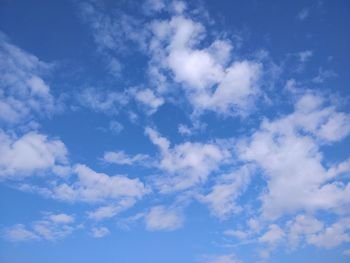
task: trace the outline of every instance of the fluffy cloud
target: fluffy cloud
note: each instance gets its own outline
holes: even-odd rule
[[[121,200],[115,204],[100,207],[93,211],[89,212],[88,211],[88,216],[90,219],[97,220],[97,221],[106,219],[114,217],[114,216],[123,211],[133,206],[136,202],[136,200],[132,198],[126,198]]]
[[[80,101],[82,105],[92,109],[93,110],[98,112],[102,112],[106,114],[112,115],[118,113],[120,109],[128,103],[129,99],[127,95],[121,92],[112,91],[93,88],[85,88],[79,96]]]
[[[65,237],[73,232],[74,228],[71,223],[74,221],[74,217],[70,215],[64,214],[49,214],[41,220],[33,222],[30,227],[20,224],[15,225],[5,230],[5,238],[9,240],[14,242],[23,241],[38,240],[42,239],[47,240],[54,240],[61,239]]]
[[[138,154],[134,156],[127,155],[125,152],[121,151],[116,151],[118,152],[105,152],[104,155],[103,160],[109,163],[113,163],[123,165],[132,165],[134,164],[146,162],[149,158],[149,156],[144,154]]]
[[[30,132],[18,138],[7,134],[0,129],[0,177],[13,176],[21,176],[30,175],[38,171],[53,170],[58,170],[61,164],[65,164],[67,161],[67,151],[64,144],[60,140],[50,139],[45,135],[35,132]]]
[[[344,218],[327,227],[321,232],[316,234],[312,234],[312,235],[308,237],[308,243],[312,244],[318,247],[331,249],[338,246],[345,242],[350,242],[350,236],[349,232],[350,228],[350,219],[348,218]]]
[[[149,114],[152,114],[157,111],[157,110],[160,106],[164,104],[164,100],[162,97],[156,96],[154,92],[152,90],[148,89],[144,89],[139,91],[134,91],[134,95],[136,100],[142,104],[147,108]]]
[[[263,203],[263,215],[268,218],[276,218],[285,213],[291,213],[303,209],[309,210],[322,209],[340,209],[348,204],[350,185],[336,180],[336,176],[341,172],[348,170],[348,161],[326,168],[323,163],[319,145],[333,143],[343,139],[350,131],[350,119],[348,115],[336,111],[332,106],[324,107],[322,97],[310,94],[306,94],[297,101],[294,113],[273,121],[263,121],[259,131],[254,133],[249,140],[241,142],[238,146],[239,157],[244,160],[256,162],[263,170],[267,181],[268,191],[262,195],[261,199]],[[288,184],[291,180],[294,184]]]
[[[74,218],[73,216],[65,214],[53,214],[49,216],[49,218],[52,222],[57,223],[73,223],[75,219]]]
[[[92,227],[91,233],[94,238],[101,238],[105,236],[110,234],[110,232],[108,228],[104,227],[94,227],[93,229]]]
[[[213,256],[205,257],[207,258],[203,261],[206,263],[242,263],[242,261],[238,259],[237,258],[236,256],[232,254],[230,254],[226,255]]]
[[[175,81],[183,85],[188,98],[194,107],[195,111],[210,110],[226,114],[230,114],[239,112],[244,113],[248,112],[254,99],[259,93],[258,81],[262,70],[262,66],[259,62],[245,60],[235,61],[230,64],[232,46],[229,40],[215,40],[207,48],[196,48],[205,37],[206,31],[203,25],[188,18],[183,15],[175,15],[169,20],[155,21],[151,24],[152,38],[150,42],[150,50],[153,51],[153,63],[150,64],[150,73],[152,77],[158,79],[158,84],[160,87],[164,86],[165,76],[164,70],[170,70]]]
[[[93,1],[85,2],[80,4],[81,17],[90,27],[98,51],[106,62],[108,71],[115,76],[119,76],[123,67],[119,59],[129,51],[128,47],[132,44],[134,48],[144,49],[145,40],[147,33],[139,20],[136,19],[121,12],[116,11],[111,14],[113,15],[108,15],[107,9],[102,2],[98,3]]]
[[[179,228],[183,225],[183,221],[184,221],[180,211],[176,209],[167,208],[163,206],[154,206],[156,207],[152,207],[145,217],[146,228],[151,231],[165,230],[169,231],[174,230]]]
[[[7,123],[13,124],[30,119],[33,115],[47,113],[54,111],[54,101],[49,88],[42,78],[42,74],[49,69],[49,65],[41,61],[35,56],[26,52],[9,42],[4,35],[0,31],[0,121]]]
[[[213,143],[211,144],[206,144],[186,142],[185,143],[176,145],[172,148],[170,147],[170,143],[166,138],[162,137],[154,130],[150,128],[146,128],[146,133],[154,144],[160,148],[161,158],[158,168],[170,174],[170,176],[163,176],[163,178],[158,178],[157,182],[162,192],[168,192],[186,189],[200,183],[205,182],[209,174],[217,169],[229,156],[228,151]]]
[[[320,221],[315,218],[309,216],[301,215],[297,215],[294,220],[292,220],[287,223],[288,233],[288,243],[292,246],[290,247],[294,248],[298,246],[300,242],[302,237],[308,237],[313,234],[320,232],[324,227],[324,223]]]
[[[26,228],[23,224],[17,224],[12,227],[8,229],[5,231],[5,235],[4,237],[8,240],[13,242],[24,241],[34,240],[39,239],[39,236],[27,229]]]
[[[260,243],[261,242],[267,243],[271,245],[275,244],[283,238],[284,234],[283,230],[277,225],[275,224],[273,224],[269,226],[269,230],[262,235],[259,239]]]
[[[224,219],[233,214],[241,211],[241,207],[237,204],[236,205],[236,200],[239,196],[246,188],[250,181],[250,176],[252,172],[251,167],[243,166],[239,171],[233,172],[229,174],[225,174],[219,177],[217,181],[213,186],[211,190],[208,194],[204,196],[200,196],[199,199],[208,205],[213,215],[221,219]]]
[[[149,191],[139,179],[129,179],[128,177],[120,175],[114,176],[109,176],[103,173],[98,173],[86,166],[78,163],[73,170],[77,176],[77,180],[71,184],[64,183],[56,186],[52,191],[54,197],[62,200],[71,201],[98,202],[127,198],[131,198],[140,199]]]

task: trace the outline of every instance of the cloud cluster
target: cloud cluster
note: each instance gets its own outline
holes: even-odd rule
[[[342,112],[338,112],[331,106],[324,106],[323,98],[317,95],[305,94],[296,103],[294,112],[279,119],[272,121],[265,120],[257,131],[248,140],[242,140],[238,146],[239,159],[255,162],[263,169],[268,186],[267,192],[261,195],[263,215],[268,218],[276,218],[286,213],[292,213],[301,210],[313,211],[318,209],[331,210],[342,209],[349,205],[348,201],[350,185],[337,180],[337,175],[349,170],[349,161],[324,167],[320,146],[324,144],[329,145],[342,139],[350,133],[350,117]],[[293,184],[287,184],[292,180]]]
[[[182,212],[175,209],[167,208],[163,206],[154,206],[156,207],[152,207],[145,217],[146,229],[151,230],[149,231],[164,230],[174,230],[182,226],[183,224],[184,219],[181,213]]]
[[[186,142],[182,144],[178,144],[173,147],[170,146],[170,142],[165,138],[159,135],[153,128],[146,128],[146,132],[153,144],[159,148],[161,157],[158,166],[158,168],[166,172],[170,176],[164,176],[157,179],[158,186],[161,192],[170,192],[187,189],[198,184],[203,183],[207,180],[208,175],[218,169],[220,165],[226,161],[229,156],[229,152],[218,144],[212,143],[207,144]]]
[[[30,228],[22,224],[17,224],[7,229],[6,229],[4,237],[9,240],[15,242],[21,241],[40,240],[55,240],[64,238],[73,232],[76,227],[72,225],[75,219],[72,215],[62,214],[49,214],[41,220],[32,222]]]
[[[42,75],[49,70],[50,65],[40,60],[35,56],[26,52],[9,42],[5,35],[0,32],[0,121],[9,124],[15,124],[24,121],[30,120],[33,115],[41,115],[44,113],[51,113],[54,109],[54,100],[51,94],[50,89],[43,79]]]
[[[259,84],[259,79],[262,72],[262,64],[256,61],[244,60],[232,61],[231,51],[234,49],[229,39],[219,39],[215,40],[208,46],[204,48],[199,48],[204,45],[200,43],[205,40],[206,30],[204,25],[189,18],[185,14],[181,13],[173,16],[167,20],[156,20],[152,22],[150,26],[152,35],[149,46],[152,57],[149,70],[151,78],[155,79],[154,81],[160,90],[167,85],[166,80],[169,78],[180,84],[193,107],[195,112],[199,112],[206,110],[214,111],[223,114],[245,114],[249,112],[255,100],[260,93]]]
[[[2,130],[0,128],[0,177],[18,177],[31,175],[37,172],[51,171],[59,173],[67,162],[67,150],[64,144],[59,139],[50,139],[45,135],[35,132],[29,132],[18,138],[15,135],[7,134]]]

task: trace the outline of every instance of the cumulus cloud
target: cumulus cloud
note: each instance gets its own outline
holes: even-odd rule
[[[110,232],[108,228],[104,227],[95,227],[91,229],[91,233],[94,238],[100,238],[105,237],[105,236],[110,234]]]
[[[75,227],[71,224],[74,222],[74,217],[70,215],[64,214],[49,214],[42,219],[37,221],[32,222],[30,226],[26,226],[22,224],[17,224],[4,230],[5,232],[4,238],[10,241],[15,242],[23,241],[40,240],[55,240],[64,238],[73,232]]]
[[[127,95],[121,92],[114,91],[94,88],[85,88],[79,96],[80,101],[82,105],[91,109],[97,112],[101,112],[110,115],[114,115],[118,113],[120,109],[128,103],[129,99]]]
[[[155,94],[151,89],[142,89],[144,90],[134,91],[133,93],[135,97],[136,100],[142,104],[147,108],[148,114],[152,114],[156,112],[159,107],[164,104],[164,100],[163,98],[156,95]]]
[[[271,245],[275,244],[283,238],[284,234],[283,230],[277,225],[275,224],[273,224],[269,226],[269,230],[262,235],[259,239],[260,243],[261,242],[267,243]]]
[[[73,223],[75,219],[74,218],[74,217],[70,215],[64,214],[60,213],[62,214],[53,214],[49,216],[49,218],[52,222],[57,223]]]
[[[204,258],[206,259],[202,262],[209,263],[242,263],[242,261],[238,259],[235,255],[231,254],[229,254],[227,255],[208,256]]]
[[[113,76],[120,76],[123,66],[120,59],[129,51],[128,47],[132,44],[134,48],[144,49],[145,38],[147,37],[147,33],[143,28],[141,21],[118,10],[115,10],[110,14],[106,12],[107,8],[102,2],[88,1],[80,4],[80,13],[83,20],[90,28],[93,37],[99,53],[106,63],[106,67]]]
[[[115,216],[121,212],[133,206],[136,202],[136,200],[132,198],[125,198],[114,204],[103,206],[100,207],[93,211],[88,212],[88,216],[90,219],[97,220],[97,221],[111,218]]]
[[[152,231],[165,231],[163,230],[169,231],[174,230],[180,228],[183,224],[184,219],[180,211],[176,208],[167,208],[163,206],[156,206],[151,208],[149,212],[145,215],[145,219],[146,229]]]
[[[153,51],[153,61],[150,65],[150,73],[154,79],[158,79],[159,86],[163,87],[166,83],[164,70],[170,70],[175,81],[183,85],[184,90],[195,111],[199,112],[205,110],[210,110],[221,113],[226,114],[249,112],[255,97],[259,96],[259,87],[258,82],[262,69],[262,65],[258,62],[246,60],[235,61],[231,62],[231,51],[233,48],[231,42],[225,39],[213,41],[210,45],[205,48],[198,47],[202,40],[205,38],[206,30],[203,24],[199,23],[184,15],[175,15],[169,20],[154,21],[151,25],[152,37],[150,44],[150,50]]]
[[[7,134],[4,131],[0,130],[0,177],[17,176],[25,176],[30,175],[36,172],[50,170],[56,171],[60,170],[60,166],[67,164],[67,151],[65,146],[59,139],[50,139],[45,135],[35,132],[30,132],[20,137],[17,137],[13,135]]]
[[[5,231],[5,235],[4,237],[8,240],[14,242],[23,241],[36,240],[40,237],[33,232],[27,229],[26,228],[23,224],[17,224],[12,227],[8,229]]]
[[[115,134],[118,134],[122,132],[124,128],[124,127],[120,122],[116,121],[110,121],[109,126],[110,131]]]
[[[133,156],[131,156],[127,154],[123,151],[118,151],[114,152],[105,152],[103,158],[105,162],[123,165],[130,165],[142,163],[147,164],[145,163],[149,160],[149,156],[144,154],[137,154]]]
[[[308,239],[308,243],[312,244],[318,247],[330,249],[338,246],[346,242],[346,243],[350,242],[350,234],[348,233],[350,229],[350,219],[348,218],[342,218],[342,219],[327,227],[321,232],[316,234],[312,234]]]
[[[298,20],[302,21],[306,19],[309,15],[309,9],[307,8],[303,8],[297,15]]]
[[[151,128],[146,128],[146,133],[154,144],[159,148],[161,155],[158,168],[169,174],[169,176],[165,176],[157,179],[157,183],[161,191],[168,192],[186,189],[202,182],[205,182],[209,174],[218,169],[219,165],[225,162],[229,155],[228,151],[216,144],[212,143],[204,144],[187,142],[170,147],[170,142],[165,138],[160,136],[157,131]]]
[[[126,198],[131,198],[140,199],[149,191],[139,179],[130,179],[124,175],[109,176],[103,173],[98,173],[86,166],[78,163],[73,170],[77,176],[77,180],[71,184],[63,183],[56,186],[52,191],[54,197],[62,200],[71,201],[98,202]]]
[[[200,200],[208,205],[213,215],[221,219],[225,219],[231,215],[237,213],[241,211],[241,206],[236,203],[236,200],[239,196],[246,188],[250,181],[250,177],[252,172],[252,168],[247,166],[243,166],[240,170],[227,174],[221,175],[216,182],[212,187],[210,192],[206,195],[198,197]]]
[[[312,235],[317,233],[323,230],[324,226],[323,222],[322,222],[317,219],[310,216],[302,215],[298,215],[292,220],[287,223],[288,233],[288,241],[289,245],[293,248],[296,248],[299,244],[302,238],[306,238],[307,239]]]
[[[39,60],[36,56],[30,54],[9,42],[7,38],[0,31],[0,117],[0,121],[10,124],[15,124],[24,121],[28,121],[35,115],[40,115],[49,113],[54,110],[54,100],[50,92],[50,89],[43,79],[44,73],[48,71],[51,65]]]
[[[325,209],[329,210],[348,206],[348,200],[350,185],[336,180],[338,170],[336,163],[328,168],[324,166],[319,144],[331,144],[341,140],[347,136],[350,131],[349,116],[342,112],[338,112],[331,106],[323,106],[324,102],[322,97],[310,94],[306,94],[295,103],[295,112],[274,121],[263,121],[259,130],[253,134],[249,140],[239,142],[238,147],[239,157],[243,160],[252,161],[258,164],[265,172],[267,183],[267,192],[261,196],[263,213],[264,217],[273,218],[278,217],[285,213],[291,213],[303,209],[310,210]],[[346,167],[347,161],[341,164]],[[291,180],[294,184],[288,184]]]

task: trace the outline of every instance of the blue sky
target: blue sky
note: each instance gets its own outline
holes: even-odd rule
[[[348,262],[350,258],[350,105],[349,101],[350,33],[349,1],[183,1],[152,0],[144,1],[16,1],[2,0],[0,4],[0,194],[0,261],[5,263],[74,262],[188,262],[211,263],[288,262]]]

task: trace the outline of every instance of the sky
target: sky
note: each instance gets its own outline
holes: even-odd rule
[[[350,2],[345,0],[299,1],[157,0],[135,1],[89,0],[33,1],[0,0],[0,263],[86,262],[126,263],[168,263],[335,262],[344,263],[350,261],[350,23]]]

